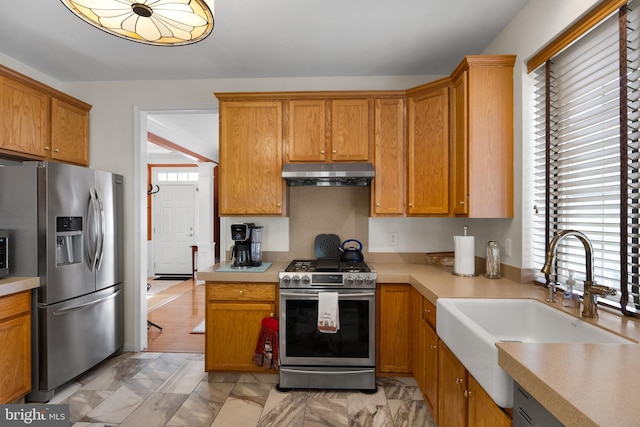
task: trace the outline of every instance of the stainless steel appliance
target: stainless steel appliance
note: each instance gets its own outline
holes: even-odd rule
[[[282,176],[288,186],[369,186],[372,180],[375,176],[375,169],[372,163],[347,163],[340,162],[336,163],[289,163],[284,165],[282,171]]]
[[[9,235],[8,231],[4,230],[0,230],[0,278],[6,277],[9,273]]]
[[[27,162],[21,165],[0,167],[0,227],[9,231],[12,241],[9,254],[11,273],[20,276],[40,276],[40,287],[33,293],[32,308],[32,392],[26,397],[27,401],[47,402],[52,398],[56,389],[122,349],[124,340],[123,303],[124,264],[123,259],[123,181],[121,176],[82,167],[52,162]]]
[[[279,345],[280,357],[279,383],[278,388],[282,390],[301,388],[330,389],[357,389],[367,392],[376,392],[375,365],[375,314],[376,274],[363,262],[345,262],[334,259],[294,260],[283,270],[279,272],[280,316]],[[318,307],[319,295],[324,292],[338,293],[339,330],[335,333],[323,333],[318,330]]]
[[[260,266],[262,263],[262,250],[261,246],[262,238],[262,226],[257,226],[253,223],[236,223],[231,225],[231,235],[234,245],[231,250],[232,262],[231,267],[239,269]]]

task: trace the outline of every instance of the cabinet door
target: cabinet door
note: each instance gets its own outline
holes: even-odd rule
[[[281,177],[282,169],[282,103],[278,101],[229,101],[220,103],[220,197],[219,201],[220,215],[243,215],[248,214],[271,215],[283,215],[284,182]]]
[[[511,417],[500,408],[482,388],[472,376],[468,374],[469,402],[468,427],[511,427],[512,423]]]
[[[22,397],[31,391],[31,320],[30,309],[31,291],[25,291],[16,294],[0,297],[0,343],[2,343],[2,351],[0,351],[0,404],[10,403]]]
[[[405,165],[404,161],[405,145],[404,99],[379,99],[375,100],[374,149],[375,178],[372,183],[373,189],[372,210],[373,216],[400,215],[404,214],[404,189]]]
[[[323,162],[327,159],[326,152],[327,139],[326,106],[326,101],[322,100],[290,100],[288,104],[287,137],[287,160],[290,162]]]
[[[439,421],[438,425],[441,427],[462,427],[466,426],[467,420],[467,399],[464,394],[467,389],[467,374],[466,370],[456,357],[446,346],[441,340],[438,346],[438,361],[439,367],[438,371],[440,383],[439,395],[438,399],[439,405]]]
[[[275,303],[208,303],[207,308],[206,342],[205,355],[205,369],[208,371],[223,370],[258,371],[262,369],[254,364],[253,360],[262,320],[275,312]]]
[[[379,371],[385,373],[412,373],[412,345],[411,341],[412,331],[410,311],[411,303],[411,285],[380,285],[378,296],[379,347],[378,362]]]
[[[468,124],[467,117],[467,72],[465,71],[453,82],[452,89],[452,101],[451,105],[452,121],[452,183],[451,187],[452,195],[451,199],[452,205],[452,210],[454,215],[466,216],[468,213],[468,178],[467,128]]]
[[[89,117],[89,112],[72,105],[59,99],[53,98],[51,105],[51,157],[54,159],[82,165],[88,165]]]
[[[421,324],[422,334],[422,339],[424,351],[423,359],[424,371],[423,387],[421,388],[425,397],[430,410],[433,415],[434,419],[438,419],[438,337],[435,331],[424,319]]]
[[[0,77],[0,126],[0,147],[9,150],[34,156],[49,157],[49,96],[26,84],[4,77]]]
[[[426,90],[422,93],[410,96],[408,100],[408,176],[407,180],[408,190],[408,215],[447,215],[449,211],[449,102],[448,86]]]
[[[331,161],[369,161],[370,132],[369,103],[369,99],[342,99],[331,101]]]
[[[496,66],[471,65],[468,72],[468,154],[469,216],[477,218],[513,218],[513,72],[513,59],[502,59],[498,57]]]

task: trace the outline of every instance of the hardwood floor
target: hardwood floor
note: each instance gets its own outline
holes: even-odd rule
[[[163,328],[160,330],[153,326],[147,329],[147,339],[148,343],[146,351],[151,352],[198,353],[204,353],[205,343],[204,334],[190,334],[194,327],[204,320],[205,314],[205,284],[194,285],[193,280],[188,280],[160,292],[148,296],[147,302],[148,306],[147,319]]]

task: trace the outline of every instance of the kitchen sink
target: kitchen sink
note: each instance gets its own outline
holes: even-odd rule
[[[439,298],[437,302],[437,333],[441,339],[498,405],[504,408],[513,408],[513,381],[498,364],[498,351],[495,342],[548,343],[567,343],[630,344],[635,343],[536,300],[530,299],[477,299]]]

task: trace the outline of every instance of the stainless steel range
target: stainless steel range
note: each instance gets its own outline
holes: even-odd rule
[[[279,272],[280,304],[280,381],[278,388],[282,390],[302,388],[321,389],[357,389],[367,392],[375,392],[375,310],[376,274],[363,262],[346,262],[330,259],[294,260],[283,270]],[[338,325],[337,330],[327,333],[321,325],[319,307],[320,301],[332,300],[337,302],[336,318]]]

